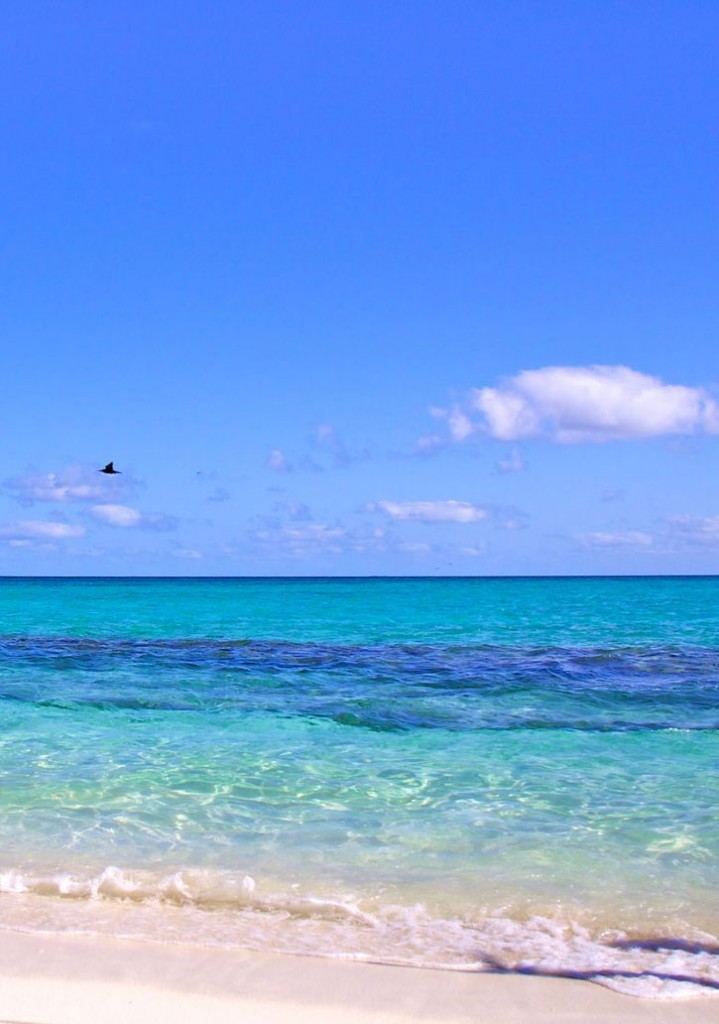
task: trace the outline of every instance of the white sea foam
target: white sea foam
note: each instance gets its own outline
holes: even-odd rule
[[[0,871],[3,926],[28,931],[99,933],[212,946],[239,947],[468,971],[489,971],[584,978],[635,996],[672,999],[719,994],[719,940],[713,935],[686,927],[682,934],[633,937],[618,929],[589,928],[559,910],[553,914],[519,915],[499,909],[465,917],[449,917],[430,912],[424,904],[403,905],[349,894],[320,896],[258,884],[248,874],[189,869],[166,874],[125,870],[111,865],[94,875],[63,871],[33,874],[11,869]]]
[[[248,901],[255,888],[255,880],[248,875],[237,877],[226,874],[201,871],[177,871],[167,875],[158,875],[148,872],[126,871],[114,866],[108,866],[96,875],[81,876],[75,873],[62,871],[36,875],[10,870],[0,873],[0,893],[30,893],[38,895],[67,897],[82,900],[108,898],[142,903],[152,901],[181,905],[188,904],[198,906],[242,905]]]

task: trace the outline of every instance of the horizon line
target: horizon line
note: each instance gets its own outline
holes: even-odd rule
[[[217,574],[213,575],[119,574],[0,574],[0,582],[14,580],[151,580],[246,581],[264,581],[279,580],[288,581],[335,580],[395,580],[536,580],[615,579],[619,580],[638,579],[719,579],[719,573],[701,573],[584,573],[568,574],[534,573],[488,574],[484,575],[470,574],[325,574],[229,575]]]

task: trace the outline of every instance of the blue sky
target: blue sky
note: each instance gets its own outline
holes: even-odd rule
[[[346,2],[38,2],[27,0],[4,13],[1,127],[3,448],[0,472],[0,574],[474,574],[719,572],[719,399],[718,8],[711,2],[481,2]],[[111,458],[123,474],[109,478],[96,471]]]

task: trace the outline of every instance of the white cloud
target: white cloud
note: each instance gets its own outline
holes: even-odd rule
[[[365,528],[351,529],[341,525],[300,521],[280,523],[270,520],[266,525],[247,534],[244,542],[246,551],[250,550],[265,559],[273,559],[285,557],[302,559],[312,557],[336,556],[348,552],[373,552],[385,550],[387,546],[386,531],[380,528]]]
[[[719,516],[699,517],[688,515],[680,515],[668,518],[669,529],[674,537],[690,544],[709,547],[719,546]]]
[[[649,534],[642,531],[631,531],[608,532],[592,532],[581,534],[578,538],[585,547],[605,549],[610,548],[647,548],[653,546],[654,538]]]
[[[177,527],[177,518],[161,514],[150,514],[142,513],[137,509],[126,505],[106,503],[92,506],[87,513],[95,520],[105,525],[121,528],[141,528],[159,530],[172,530]]]
[[[95,519],[105,524],[117,527],[131,527],[138,526],[142,519],[142,514],[136,509],[128,506],[117,504],[101,504],[93,506],[89,509],[89,514]]]
[[[83,536],[86,532],[83,526],[58,522],[36,521],[23,521],[15,523],[0,525],[0,536],[9,538],[16,541],[31,539],[65,539]]]
[[[118,485],[115,479],[97,477],[96,473],[81,466],[74,466],[57,473],[32,473],[7,480],[3,486],[22,504],[31,505],[37,502],[64,503],[102,500],[110,495]]]
[[[370,507],[370,511],[378,508],[395,520],[413,520],[425,522],[447,522],[466,523],[475,522],[485,519],[488,515],[488,510],[464,501],[447,500],[439,501],[397,502],[380,501]]]
[[[685,514],[667,517],[654,534],[636,530],[612,532],[591,532],[577,535],[576,539],[585,547],[593,549],[622,549],[648,550],[662,554],[674,554],[691,549],[710,548],[719,550],[719,515],[701,517]]]
[[[267,468],[271,469],[277,472],[290,472],[291,466],[282,450],[275,448],[270,451],[266,463]]]
[[[344,527],[313,523],[299,525],[272,526],[256,531],[251,537],[252,542],[259,544],[264,551],[273,556],[287,554],[298,557],[306,557],[326,552],[337,554],[346,548],[351,539]]]
[[[583,367],[557,366],[523,371],[496,387],[473,389],[467,402],[445,413],[453,439],[461,442],[472,434],[482,433],[504,441],[544,438],[560,443],[600,442],[697,433],[719,434],[719,405],[704,389],[664,383],[660,379],[623,366],[592,365]]]
[[[474,425],[468,416],[460,410],[456,408],[451,410],[448,416],[449,429],[453,439],[457,441],[464,441],[474,430]]]
[[[284,527],[282,531],[283,535],[292,540],[297,540],[304,541],[309,540],[323,542],[330,541],[334,541],[346,535],[346,529],[339,527],[333,527],[323,524],[312,524],[302,527]]]

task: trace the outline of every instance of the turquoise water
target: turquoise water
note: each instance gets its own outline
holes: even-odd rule
[[[6,928],[119,934],[204,944],[273,949],[467,969],[521,970],[587,976],[635,994],[667,996],[719,992],[719,578],[506,579],[108,580],[5,579],[0,581],[0,918]]]

